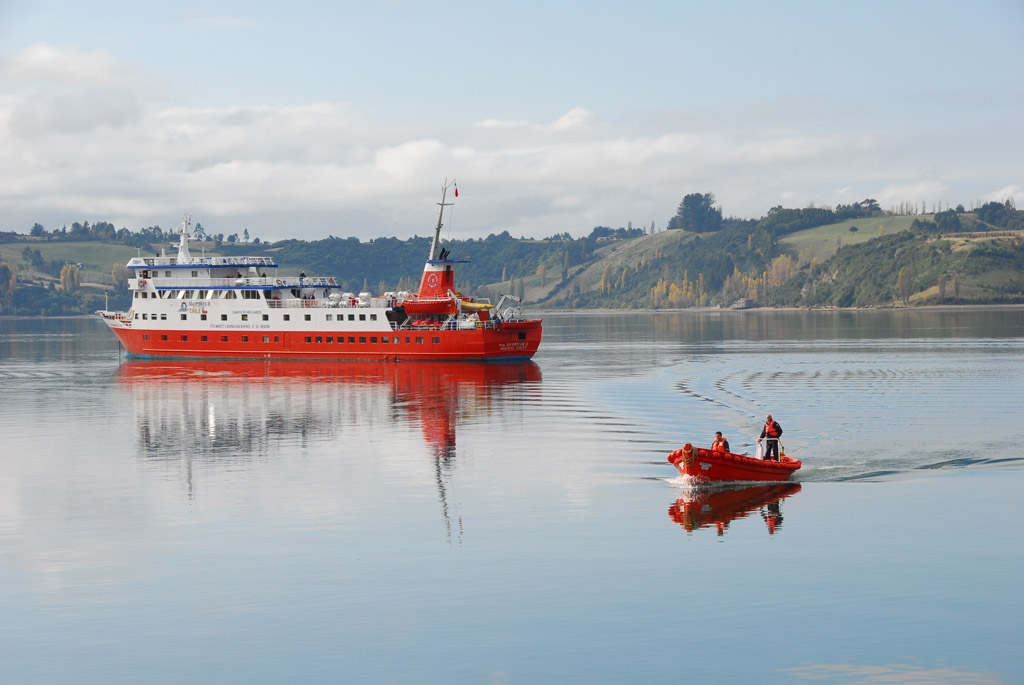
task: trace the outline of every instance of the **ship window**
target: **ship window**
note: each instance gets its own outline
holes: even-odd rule
[[[207,342],[207,340],[208,340],[206,335],[202,335],[201,337],[201,341],[203,342]]]
[[[323,341],[323,340],[322,336],[316,336],[316,342],[318,343],[322,343]]]
[[[366,315],[364,314],[360,314],[359,316],[359,320],[361,321],[365,321],[366,319]]]
[[[283,320],[286,321],[290,321],[290,315],[288,314],[284,314],[283,316]]]
[[[377,319],[377,315],[375,314],[371,314],[370,316],[370,320],[372,321],[376,321]]]
[[[148,334],[144,334],[143,337],[144,341],[148,341]]]
[[[263,342],[265,343],[269,343],[269,336],[263,336]]]
[[[327,314],[326,316],[326,320],[328,321],[332,321],[333,319],[333,315],[331,314]]]
[[[181,338],[182,341],[187,341],[188,339],[187,335],[182,335]]]
[[[221,341],[223,342],[227,342],[228,340],[228,336],[224,335],[221,336]]]
[[[137,321],[139,319],[139,315],[137,312],[134,317]]]
[[[355,343],[355,338],[354,336],[350,336],[349,339],[349,343]]]
[[[185,290],[184,293],[183,298],[186,299],[193,299],[194,291],[190,290]]]
[[[263,314],[262,316],[262,320],[264,321],[268,321],[269,319],[269,315],[267,314]]]
[[[521,340],[525,340],[526,338],[526,333],[524,332],[519,332],[518,335],[518,339]]]
[[[306,343],[310,343],[311,341],[311,336],[305,336],[305,341]]]
[[[167,341],[168,338],[167,335],[161,335],[161,340],[163,341]]]
[[[415,339],[417,344],[422,344],[423,342],[423,337],[417,336]]]
[[[171,276],[171,272],[169,271],[165,271],[165,277],[169,278]]]
[[[311,320],[311,316],[310,314],[307,314],[303,316],[306,321],[310,321]]]
[[[198,277],[198,272],[197,270],[193,270],[191,273],[191,275],[193,278]]]
[[[202,321],[206,321],[207,319],[207,314],[201,314],[201,319]]]
[[[163,312],[160,316],[160,320],[166,320],[167,315],[164,313]]]
[[[227,299],[236,299],[236,295],[233,291],[229,291],[225,293],[224,298]]]
[[[180,314],[180,319],[184,321],[185,320],[187,320],[187,314]]]
[[[222,314],[221,316],[221,320],[223,321],[227,321],[227,316],[226,314]]]
[[[274,336],[274,342],[277,343],[279,342],[279,338],[278,336]]]
[[[364,336],[360,336],[359,341],[360,343],[365,344],[366,342],[366,337]]]
[[[338,344],[343,344],[344,342],[344,337],[342,336],[338,336],[337,341]]]
[[[395,336],[393,340],[394,345],[395,344],[399,344],[400,340],[401,339],[397,336]]]
[[[389,341],[389,337],[387,336],[382,336],[381,341],[382,343],[387,344]]]
[[[410,337],[407,336],[405,340],[406,344],[409,344],[410,342]]]
[[[198,299],[206,299],[207,295],[207,291],[205,290],[199,290],[198,293]]]
[[[137,299],[139,298],[140,294],[139,292],[135,292],[134,294],[134,298]]]
[[[326,340],[327,343],[333,343],[334,339],[333,340],[333,336],[328,336]]]
[[[355,319],[355,315],[353,314],[349,314],[348,316],[348,320],[350,321],[354,321]]]
[[[248,342],[248,337],[247,335],[243,335],[242,338],[242,342]]]
[[[148,293],[146,292],[142,292],[141,294],[143,298],[147,298],[148,297]]]
[[[377,338],[376,336],[372,336],[370,339],[370,342],[373,343],[377,343]]]
[[[435,336],[435,337],[432,338],[432,342],[435,344],[439,344],[440,342],[440,338]]]
[[[241,316],[241,320],[244,321],[248,321],[248,315],[246,314],[242,314]]]
[[[148,320],[148,314],[144,313],[143,313],[142,317],[144,320]]]

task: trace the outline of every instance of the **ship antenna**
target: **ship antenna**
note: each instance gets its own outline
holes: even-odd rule
[[[445,203],[447,188],[455,184],[455,178],[449,183],[446,178],[445,183],[442,189],[442,198],[439,204],[440,209],[434,236],[428,261],[433,261],[437,259],[440,232],[443,225],[443,212],[445,206],[450,206],[454,203]]]

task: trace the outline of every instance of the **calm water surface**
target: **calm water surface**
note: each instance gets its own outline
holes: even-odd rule
[[[126,361],[103,324],[96,319],[0,320],[0,682],[683,682],[1024,682],[1021,489],[1024,484],[1024,309],[926,312],[715,312],[545,315],[545,341],[527,365]],[[709,445],[716,429],[749,454],[767,411],[783,424],[786,452],[805,461],[793,486],[702,492],[680,489],[665,455],[686,440]]]

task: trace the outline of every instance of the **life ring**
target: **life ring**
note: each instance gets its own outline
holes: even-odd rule
[[[276,286],[283,286],[283,284],[282,280],[278,279],[275,281]]]
[[[140,287],[144,287],[146,285],[147,281],[143,279],[139,280],[138,284]]]

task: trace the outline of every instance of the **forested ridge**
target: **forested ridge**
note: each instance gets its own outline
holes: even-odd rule
[[[1024,213],[1008,202],[990,202],[968,211],[961,206],[925,215],[918,207],[882,210],[874,199],[836,207],[772,208],[760,219],[724,218],[711,193],[687,194],[664,229],[595,226],[586,237],[572,238],[568,232],[541,240],[516,239],[506,232],[484,238],[444,242],[454,259],[469,260],[457,267],[457,286],[463,294],[494,298],[506,292],[523,298],[529,308],[672,308],[714,306],[861,307],[953,303],[1024,303]],[[153,226],[132,231],[100,220],[50,230],[36,223],[27,233],[0,232],[0,314],[85,314],[102,307],[128,308],[126,260],[138,253],[153,254],[164,248],[174,255],[175,233]],[[430,246],[429,238],[378,238],[367,241],[334,237],[311,241],[289,239],[271,243],[247,236],[213,234],[196,224],[194,248],[210,254],[272,255],[286,275],[300,272],[333,276],[349,291],[415,290]]]

